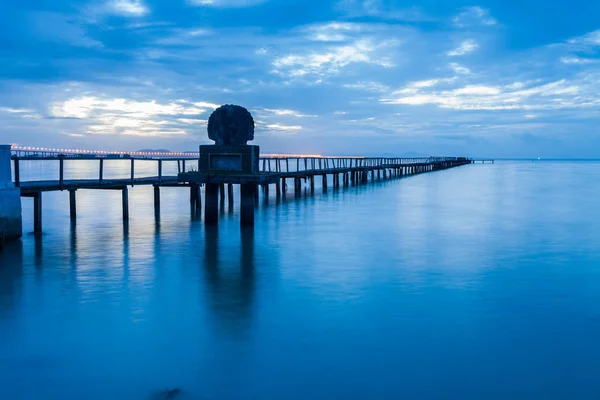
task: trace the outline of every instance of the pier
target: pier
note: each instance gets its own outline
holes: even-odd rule
[[[210,116],[207,127],[209,139],[215,141],[215,145],[201,145],[198,152],[173,153],[147,152],[114,152],[87,150],[45,149],[30,147],[13,149],[8,144],[0,147],[0,240],[17,238],[22,235],[20,197],[33,197],[34,233],[41,233],[43,224],[43,193],[53,191],[69,191],[70,220],[75,223],[77,216],[77,190],[121,190],[123,221],[129,221],[129,186],[152,185],[155,215],[160,215],[161,187],[189,187],[191,211],[196,214],[204,207],[204,223],[209,225],[218,223],[219,213],[225,206],[226,198],[230,211],[234,203],[234,185],[239,185],[240,226],[253,226],[255,208],[258,203],[260,187],[268,200],[270,188],[274,186],[276,197],[285,199],[290,187],[297,198],[302,196],[304,182],[310,189],[310,194],[315,194],[316,181],[320,181],[322,191],[334,190],[351,186],[364,185],[370,182],[407,177],[413,175],[443,170],[477,162],[467,157],[428,157],[406,158],[373,157],[279,156],[261,156],[259,146],[246,144],[254,139],[254,120],[248,109],[235,105],[225,105],[216,109]],[[24,160],[58,164],[57,177],[53,180],[22,180],[21,164]],[[84,161],[95,163],[97,169],[92,179],[68,179],[67,164]],[[105,174],[107,165],[114,161],[130,163],[128,177],[109,177]],[[155,163],[155,173],[147,176],[137,176],[135,167],[141,162]],[[165,174],[165,165],[177,165],[177,173]],[[10,161],[14,162],[14,180],[13,182]],[[204,202],[202,202],[202,186],[204,190]],[[494,160],[477,160],[486,163]]]
[[[41,234],[43,227],[43,193],[53,191],[65,191],[69,193],[68,201],[72,222],[77,219],[77,190],[119,190],[122,194],[122,212],[124,221],[129,219],[129,203],[128,188],[135,186],[153,186],[155,213],[160,213],[161,188],[186,187],[190,189],[190,204],[193,212],[203,211],[205,224],[217,224],[219,210],[234,205],[234,185],[239,185],[240,203],[241,225],[250,225],[254,224],[254,210],[261,191],[267,197],[272,189],[278,198],[284,199],[291,194],[294,198],[302,196],[305,185],[307,193],[314,194],[316,186],[320,184],[324,192],[351,186],[363,185],[375,181],[394,179],[461,166],[476,161],[462,157],[382,158],[351,157],[279,156],[261,157],[257,174],[228,174],[199,172],[199,155],[192,154],[185,156],[132,156],[125,158],[117,158],[104,155],[82,155],[46,152],[42,155],[16,150],[10,151],[10,146],[4,146],[3,161],[7,184],[10,188],[1,189],[3,194],[0,200],[8,198],[7,193],[11,193],[11,208],[14,222],[17,214],[19,229],[10,234],[7,230],[7,218],[0,218],[3,235],[17,237],[21,235],[20,221],[21,207],[19,196],[33,198],[34,222],[33,232]],[[21,180],[23,160],[58,164],[58,173],[55,180]],[[65,179],[69,166],[80,161],[92,161],[97,164],[96,179]],[[130,173],[128,178],[107,178],[104,169],[113,161],[129,162]],[[156,174],[151,176],[136,176],[136,163],[141,161],[156,163]],[[178,174],[173,175],[163,174],[164,167],[176,165]],[[10,177],[10,163],[12,159],[14,170],[14,182]]]

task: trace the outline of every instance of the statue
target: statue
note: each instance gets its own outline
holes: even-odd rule
[[[209,138],[215,141],[215,145],[246,145],[248,141],[254,140],[254,121],[252,116],[246,108],[236,105],[223,105],[215,110],[209,117],[207,130]]]

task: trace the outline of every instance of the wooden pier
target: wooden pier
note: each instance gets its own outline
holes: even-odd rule
[[[333,190],[352,185],[362,185],[372,181],[399,178],[412,175],[442,170],[472,163],[472,160],[462,157],[397,158],[320,157],[279,157],[275,158],[261,158],[261,171],[257,174],[187,172],[179,174],[179,181],[186,184],[205,185],[205,224],[212,224],[218,221],[217,197],[219,192],[219,187],[240,185],[240,221],[242,225],[253,225],[255,204],[258,193],[258,187],[262,187],[264,195],[268,197],[270,184],[275,186],[276,196],[280,197],[286,193],[288,180],[292,181],[295,198],[302,196],[302,181],[308,181],[310,185],[310,192],[314,194],[315,180],[320,179],[322,190],[326,193],[329,183],[328,176],[332,176]]]
[[[240,185],[240,225],[252,225],[260,187],[267,198],[273,185],[277,198],[284,198],[291,189],[295,197],[302,196],[304,182],[307,186],[307,191],[312,194],[319,182],[323,192],[332,189],[366,184],[372,181],[395,179],[423,173],[437,171],[473,163],[472,159],[460,157],[386,158],[347,157],[311,157],[293,156],[261,157],[259,161],[259,172],[255,174],[230,174],[198,172],[198,156],[180,157],[112,157],[92,155],[43,154],[12,154],[14,166],[14,186],[19,189],[22,197],[31,197],[34,201],[34,233],[42,233],[42,196],[45,191],[68,191],[70,215],[73,222],[77,217],[76,191],[81,190],[120,190],[122,194],[122,214],[125,221],[129,219],[129,208],[128,187],[142,185],[153,186],[155,213],[160,213],[160,187],[190,187],[191,212],[198,212],[204,203],[204,220],[206,224],[217,224],[219,209],[223,209],[226,201],[230,209],[234,203],[234,185]],[[58,174],[55,180],[21,181],[21,166],[23,161],[52,161],[59,163]],[[65,179],[66,164],[81,160],[94,161],[98,164],[97,179]],[[116,179],[105,177],[105,165],[111,162],[126,160],[130,163],[129,177]],[[156,175],[136,177],[136,164],[137,160],[156,162]],[[163,166],[168,163],[177,163],[177,175],[163,175]]]

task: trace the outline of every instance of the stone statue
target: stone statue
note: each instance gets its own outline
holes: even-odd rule
[[[245,145],[249,141],[254,140],[254,129],[255,127],[253,117],[247,109],[241,106],[235,105],[223,105],[215,110],[210,116],[208,122],[208,135],[211,140],[214,140],[216,145]]]

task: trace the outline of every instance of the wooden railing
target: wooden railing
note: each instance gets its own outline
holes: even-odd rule
[[[355,169],[361,169],[392,168],[396,166],[423,164],[430,164],[438,162],[450,161],[467,160],[466,158],[448,157],[391,158],[387,157],[346,157],[304,156],[269,156],[260,158],[259,171],[264,173],[330,172]],[[21,183],[21,161],[59,161],[58,181],[60,186],[65,182],[65,161],[85,160],[98,162],[98,181],[101,185],[105,178],[104,173],[105,163],[112,161],[130,161],[130,169],[129,180],[131,185],[136,184],[141,178],[135,178],[135,162],[139,160],[144,162],[153,161],[157,163],[156,175],[151,176],[159,178],[156,182],[160,183],[163,179],[163,164],[177,162],[177,173],[187,172],[197,170],[198,156],[180,156],[160,157],[105,154],[69,154],[46,152],[38,152],[23,150],[13,150],[11,157],[14,163],[14,172],[15,186],[19,187]],[[125,183],[128,179],[122,179]]]

